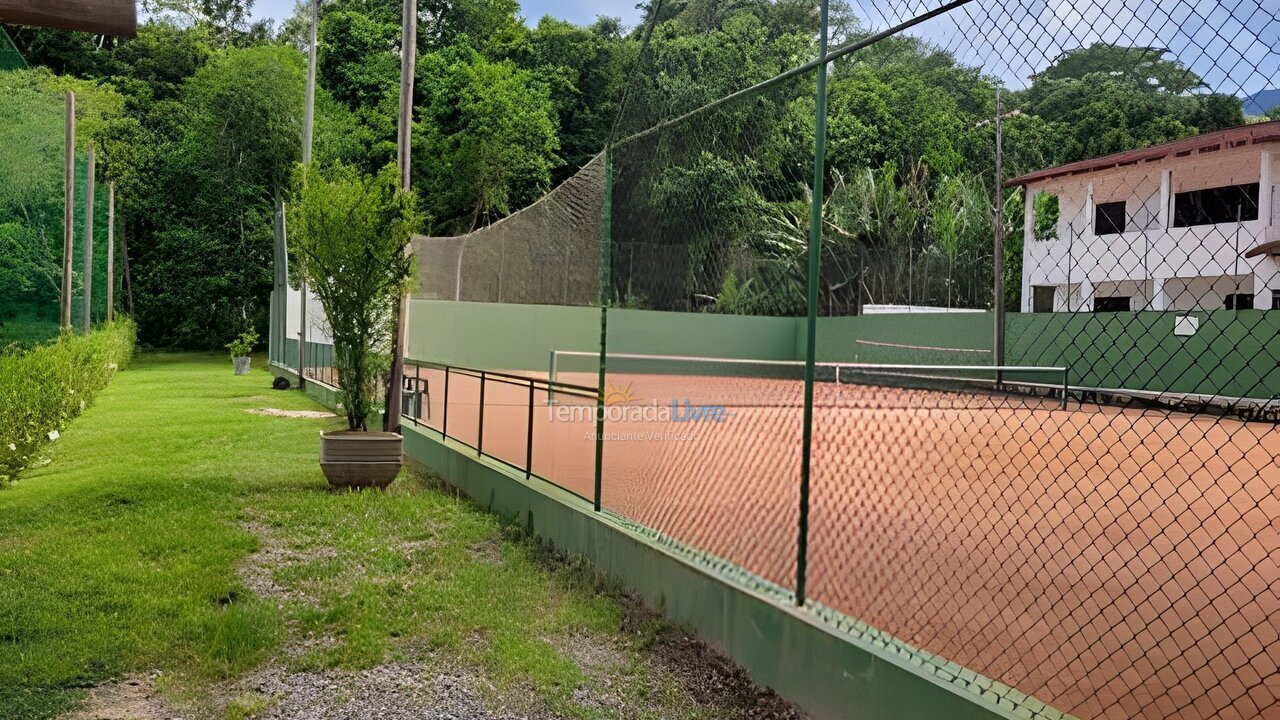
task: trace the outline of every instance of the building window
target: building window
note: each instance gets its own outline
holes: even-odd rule
[[[1271,290],[1271,310],[1280,310],[1280,290]]]
[[[1186,227],[1258,220],[1258,202],[1260,183],[1252,183],[1176,193],[1174,203],[1174,227]]]
[[[1224,305],[1226,310],[1235,310],[1254,309],[1255,296],[1250,293],[1235,293],[1226,295]],[[1274,306],[1275,300],[1273,295],[1273,304]]]
[[[1095,234],[1099,236],[1125,233],[1126,227],[1126,204],[1123,200],[1115,202],[1099,203],[1095,206],[1095,221],[1094,226]]]
[[[1033,289],[1033,304],[1032,311],[1038,313],[1048,313],[1054,311],[1054,301],[1056,290],[1055,286],[1035,286]]]
[[[1039,241],[1058,240],[1058,225],[1060,217],[1060,205],[1058,196],[1046,193],[1039,193],[1035,195],[1034,208],[1034,227],[1035,239]]]
[[[1094,312],[1126,312],[1130,311],[1130,297],[1126,296],[1120,296],[1116,297],[1096,297],[1094,300]]]

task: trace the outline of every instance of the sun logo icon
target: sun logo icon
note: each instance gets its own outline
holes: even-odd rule
[[[608,406],[625,404],[638,400],[637,396],[633,393],[631,385],[620,387],[610,385],[606,385],[604,396],[604,404]]]

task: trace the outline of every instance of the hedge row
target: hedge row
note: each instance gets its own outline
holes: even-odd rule
[[[98,392],[107,385],[117,370],[126,367],[132,356],[136,338],[136,325],[125,318],[86,335],[63,334],[56,342],[24,350],[15,346],[0,352],[0,485],[13,481],[21,471],[37,461],[39,449],[56,437],[69,421],[91,405]]]

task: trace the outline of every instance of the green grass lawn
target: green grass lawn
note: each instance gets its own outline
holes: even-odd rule
[[[586,573],[546,560],[544,552],[500,527],[498,521],[422,480],[403,476],[387,493],[330,493],[317,466],[318,434],[340,426],[340,420],[263,417],[245,412],[251,408],[321,409],[299,393],[270,390],[270,376],[261,370],[236,378],[225,356],[148,355],[119,376],[49,450],[51,461],[0,492],[0,718],[53,718],[75,705],[90,686],[132,672],[162,671],[166,696],[208,706],[211,689],[268,662],[283,662],[298,670],[361,669],[422,651],[476,668],[494,689],[519,688],[557,714],[589,718],[597,713],[574,700],[587,675],[556,638],[618,633],[628,611]],[[628,661],[616,668],[617,683],[634,685],[639,716],[733,716],[737,711],[700,708],[677,686],[654,699],[652,678],[644,678],[643,642],[626,638]],[[244,717],[242,702],[221,716]],[[255,557],[269,565],[253,572]]]

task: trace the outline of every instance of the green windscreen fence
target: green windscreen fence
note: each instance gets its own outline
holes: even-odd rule
[[[65,159],[66,95],[40,89],[33,83],[13,83],[0,107],[0,241],[0,346],[15,343],[25,346],[50,341],[59,333],[63,281],[64,235],[66,203]],[[84,330],[87,310],[90,327],[107,319],[109,187],[105,181],[96,182],[92,215],[93,245],[88,253],[88,223],[89,167],[87,151],[75,152],[71,272],[71,326],[78,331]],[[114,253],[114,281],[118,290],[121,278],[122,252]]]
[[[27,67],[27,63],[12,41],[6,30],[0,26],[0,71],[21,69]]]

